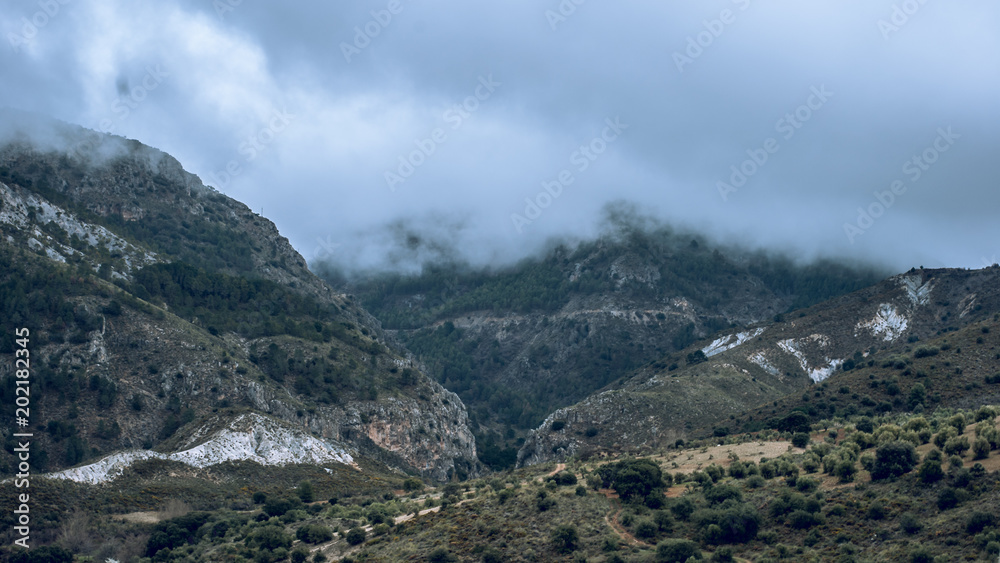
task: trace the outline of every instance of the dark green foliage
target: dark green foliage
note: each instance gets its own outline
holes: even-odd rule
[[[808,415],[800,411],[793,411],[780,419],[776,422],[774,427],[780,431],[784,432],[807,433],[810,431],[810,420]]]
[[[921,481],[928,484],[941,480],[944,476],[944,472],[942,468],[940,459],[934,459],[927,457],[921,464],[918,474]]]
[[[911,513],[904,513],[899,517],[900,528],[907,534],[912,535],[918,533],[923,527],[918,518]]]
[[[267,499],[267,494],[261,491],[256,491],[252,496],[252,501],[256,504],[263,504]]]
[[[963,496],[960,491],[954,488],[949,487],[940,491],[936,502],[938,509],[944,511],[956,507],[961,501]]]
[[[876,458],[872,473],[872,480],[893,479],[911,471],[919,460],[914,447],[911,443],[903,441],[897,441],[880,446],[876,451]]]
[[[930,550],[925,547],[915,547],[910,553],[909,559],[910,563],[934,563],[935,558]]]
[[[791,441],[793,446],[800,448],[804,448],[808,446],[811,440],[811,438],[809,434],[805,432],[798,432],[793,435]]]
[[[452,554],[444,547],[439,547],[430,552],[427,557],[427,561],[430,563],[453,563],[458,561],[458,558]]]
[[[640,459],[636,460],[627,460],[601,466],[597,471],[605,487],[612,487],[623,499],[642,498],[649,496],[655,490],[661,490],[665,485],[662,476],[662,471],[656,463],[650,460]]]
[[[281,516],[290,510],[301,508],[301,501],[297,498],[278,498],[277,497],[267,499],[263,507],[263,512],[272,517]]]
[[[346,334],[342,326],[319,323],[319,331],[316,322],[333,317],[335,313],[310,298],[301,295],[275,282],[261,279],[251,279],[207,271],[181,262],[150,265],[135,273],[131,292],[144,300],[161,300],[167,303],[173,313],[188,319],[196,317],[203,323],[219,331],[234,332],[246,337],[272,336],[286,334],[316,341],[327,341],[334,336],[340,338]],[[306,319],[300,323],[294,319]]]
[[[412,477],[405,479],[402,486],[405,491],[410,492],[419,491],[424,488],[424,483],[419,479],[415,477]]]
[[[301,541],[312,544],[321,543],[329,541],[333,538],[332,532],[328,527],[318,524],[305,524],[296,531],[296,538]]]
[[[996,523],[997,519],[995,515],[990,513],[979,511],[974,511],[969,517],[966,524],[966,532],[970,535],[976,534],[982,531],[986,528],[992,526]]]
[[[761,524],[761,519],[756,510],[752,506],[745,504],[735,504],[728,508],[715,510],[711,509],[697,511],[692,518],[698,528],[703,530],[706,541],[711,544],[734,543],[745,543],[755,538]]]
[[[794,510],[788,517],[788,522],[791,527],[797,529],[807,529],[813,526],[823,524],[823,519],[821,515],[809,512],[805,510]]]
[[[197,541],[194,533],[204,524],[209,521],[211,514],[206,512],[195,512],[186,515],[161,522],[154,527],[146,546],[146,555],[151,557],[161,550],[167,548],[171,549]]]
[[[695,510],[695,506],[691,499],[684,497],[676,500],[669,507],[671,512],[679,519],[685,521],[690,517]]]
[[[701,553],[697,543],[690,540],[682,539],[668,539],[657,544],[656,555],[658,561],[666,563],[684,563],[690,558],[702,559]]]
[[[345,536],[346,541],[351,545],[357,545],[363,543],[367,539],[367,535],[366,531],[362,528],[358,528],[356,527],[347,532]]]
[[[295,493],[303,503],[310,503],[314,501],[314,492],[312,484],[310,481],[301,481]]]
[[[286,533],[281,527],[268,525],[263,527],[256,528],[247,536],[247,544],[253,547],[272,551],[281,548],[287,549],[291,547],[293,540],[292,536]]]
[[[577,549],[577,545],[579,540],[579,536],[576,527],[571,525],[562,525],[555,528],[551,534],[551,539],[554,546],[557,551],[563,553],[571,552]]]
[[[742,493],[737,487],[727,484],[725,485],[719,485],[711,487],[705,490],[704,495],[706,500],[713,504],[719,504],[732,498],[738,502],[742,502]]]

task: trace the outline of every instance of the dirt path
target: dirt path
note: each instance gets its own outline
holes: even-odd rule
[[[565,463],[557,463],[556,467],[554,470],[547,474],[538,478],[539,481],[543,481],[548,478],[553,476],[560,472],[565,470],[567,466]]]
[[[651,545],[638,539],[624,528],[618,520],[623,509],[617,494],[615,494],[608,489],[603,489],[600,491],[607,498],[612,501],[615,507],[613,517],[610,512],[603,517],[608,526],[612,528],[619,537],[630,544],[645,547],[652,547]]]

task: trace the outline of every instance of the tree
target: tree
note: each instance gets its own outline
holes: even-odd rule
[[[872,480],[879,480],[895,478],[911,471],[918,461],[918,457],[912,443],[903,441],[897,441],[881,445],[876,451],[876,457],[872,471]]]
[[[667,539],[657,545],[657,560],[666,563],[683,563],[693,556],[696,559],[702,559],[701,553],[697,543],[693,541],[684,539]]]
[[[799,432],[794,434],[791,441],[793,446],[800,448],[804,448],[808,446],[811,440],[811,438],[809,434],[805,432]]]
[[[346,541],[351,545],[357,545],[362,543],[366,540],[367,536],[366,531],[362,528],[356,527],[347,532],[345,536]]]
[[[314,492],[312,482],[305,480],[300,483],[296,492],[298,496],[302,502],[307,503],[313,502],[314,498]]]
[[[551,538],[556,550],[562,553],[568,553],[576,550],[579,537],[577,530],[573,525],[562,525],[555,528],[551,534]]]

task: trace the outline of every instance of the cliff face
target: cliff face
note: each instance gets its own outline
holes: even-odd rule
[[[4,306],[12,321],[28,326],[33,334],[31,355],[37,363],[34,424],[40,432],[38,463],[53,471],[118,449],[157,446],[208,416],[236,417],[247,409],[267,413],[325,438],[340,441],[367,457],[438,480],[478,473],[475,444],[462,400],[419,372],[386,339],[376,319],[316,277],[273,224],[241,204],[205,186],[170,156],[135,142],[105,136],[57,123],[44,123],[72,150],[60,151],[22,135],[0,149],[0,248]],[[12,382],[11,366],[0,367],[5,389]],[[8,345],[12,326],[4,328],[4,346]],[[2,469],[12,467],[5,451]]]
[[[529,435],[518,453],[518,464],[523,466],[603,451],[635,451],[666,446],[696,430],[727,426],[732,416],[828,381],[834,385],[848,371],[877,357],[896,365],[901,361],[895,354],[911,356],[920,343],[978,323],[995,323],[1000,307],[1000,267],[979,270],[913,270],[870,287],[791,314],[787,318],[727,331],[648,365],[627,379],[566,408],[555,411]],[[983,375],[996,369],[997,363],[986,359],[960,382],[973,390]]]

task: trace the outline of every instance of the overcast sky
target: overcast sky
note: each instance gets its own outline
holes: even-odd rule
[[[465,251],[471,259],[496,263],[533,251],[551,237],[592,235],[607,201],[625,200],[663,220],[746,245],[785,249],[801,254],[873,258],[899,271],[914,266],[980,267],[1000,256],[1000,4],[993,1],[897,0],[729,0],[674,2],[580,0],[276,2],[221,0],[140,2],[79,0],[1,1],[0,103],[139,140],[172,154],[207,183],[269,217],[307,259],[328,256],[357,265],[383,264],[395,237],[414,229]]]

